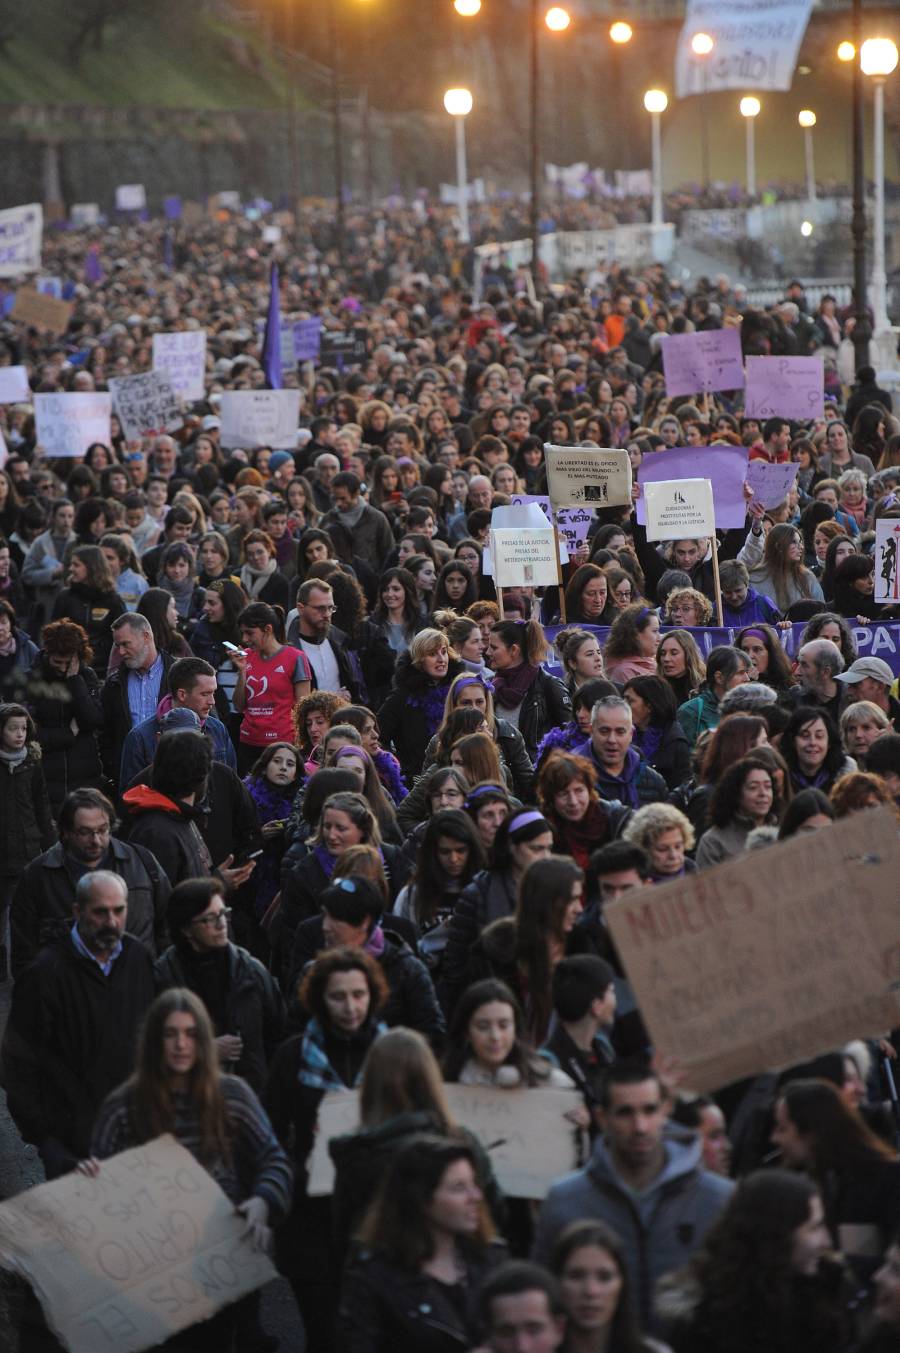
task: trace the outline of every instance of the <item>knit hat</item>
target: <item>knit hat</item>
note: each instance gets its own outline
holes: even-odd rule
[[[269,461],[269,470],[272,474],[283,465],[289,462],[293,463],[293,458],[290,452],[283,450],[278,450],[271,455]]]
[[[161,732],[169,732],[181,730],[201,731],[201,720],[196,712],[188,708],[179,706],[170,708],[160,719]]]

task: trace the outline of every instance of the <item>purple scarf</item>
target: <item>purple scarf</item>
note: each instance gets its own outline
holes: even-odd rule
[[[450,682],[438,685],[432,684],[420,694],[414,694],[407,697],[408,706],[423,710],[429,737],[435,733],[443,721],[444,707]]]
[[[496,673],[493,678],[495,704],[506,709],[514,709],[520,706],[539,672],[539,666],[523,663],[515,668]]]
[[[642,731],[636,728],[634,729],[633,743],[640,751],[644,759],[652,765],[664,735],[665,730],[662,726],[650,724],[648,728]]]
[[[312,854],[317,861],[326,877],[330,880],[332,876],[337,863],[337,858],[330,853],[322,843],[320,843],[314,847]]]

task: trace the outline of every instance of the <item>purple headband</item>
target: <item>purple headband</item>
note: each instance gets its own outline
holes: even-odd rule
[[[635,618],[635,624],[636,626],[641,623],[644,619],[650,615],[650,609],[647,607],[642,607]]]
[[[507,828],[507,835],[511,834],[521,828],[536,822],[543,822],[549,831],[550,827],[542,813],[535,809],[522,811],[509,820]]]
[[[460,677],[456,682],[454,690],[458,691],[475,684],[479,685],[487,692],[493,693],[495,688],[491,682],[477,675]]]
[[[470,792],[465,801],[467,807],[476,802],[481,798],[490,795],[508,800],[509,797],[507,789],[496,784],[491,783],[489,784],[483,784],[477,787]]]
[[[342,756],[349,755],[357,756],[365,762],[368,760],[368,755],[362,747],[351,744],[339,749],[335,755],[335,764]]]
[[[758,638],[761,642],[766,643],[767,637],[764,631],[754,628],[748,628],[743,632],[742,638],[750,636]]]
[[[410,457],[400,457],[397,461],[397,466],[415,466],[416,462]]]

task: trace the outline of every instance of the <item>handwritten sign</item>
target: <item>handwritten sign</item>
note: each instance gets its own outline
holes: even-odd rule
[[[900,523],[897,519],[883,518],[876,522],[875,527],[876,534],[875,551],[875,588],[874,599],[878,602],[900,603]]]
[[[170,383],[156,372],[145,372],[128,376],[110,379],[107,384],[126,439],[135,441],[145,435],[173,432],[184,426],[179,406]]]
[[[496,583],[499,587],[524,586],[550,586],[558,583],[556,540],[552,527],[540,528],[527,527],[510,530],[492,530],[490,534],[493,575]]]
[[[556,520],[560,538],[565,541],[566,547],[570,554],[575,554],[583,546],[587,539],[590,526],[594,519],[594,511],[584,508],[570,508],[559,510],[556,514]]]
[[[666,391],[669,396],[690,395],[702,392],[743,389],[745,381],[740,336],[736,329],[723,329],[665,336],[661,345]]]
[[[172,1335],[212,1316],[218,1310],[277,1276],[271,1262],[253,1246],[229,1198],[183,1146],[167,1135],[102,1162],[97,1179],[72,1173],[23,1193],[0,1205],[0,1265],[18,1273],[33,1285],[51,1329],[71,1353],[133,1353],[161,1344]]]
[[[43,219],[43,210],[41,204],[33,203],[0,211],[0,277],[5,278],[21,276],[38,270],[41,265],[41,254]]]
[[[283,389],[281,390],[227,391],[222,394],[220,407],[221,427],[220,441],[224,448],[240,447],[249,450],[263,445],[275,448],[293,448],[296,444],[300,402],[300,390]]]
[[[766,509],[777,507],[784,503],[795,483],[799,469],[799,464],[790,462],[773,464],[760,460],[751,460],[748,465],[747,482],[754,492],[754,499]]]
[[[559,1177],[577,1168],[579,1149],[578,1132],[564,1115],[582,1104],[581,1095],[573,1089],[506,1089],[449,1084],[444,1087],[452,1119],[476,1134],[488,1154],[500,1187],[509,1197],[543,1198]],[[315,1143],[310,1162],[309,1194],[314,1197],[332,1193],[334,1185],[334,1171],[327,1147],[333,1137],[359,1129],[358,1091],[348,1091],[326,1094],[320,1106]]]
[[[53,334],[61,334],[66,330],[74,310],[74,304],[33,288],[29,287],[18,290],[11,314],[11,318],[31,328],[46,331]]]
[[[820,357],[748,357],[745,402],[745,414],[749,417],[765,418],[779,416],[788,419],[808,420],[821,416],[824,411],[824,365]]]
[[[311,361],[318,361],[320,352],[320,344],[322,329],[322,322],[320,318],[316,317],[299,321],[293,325],[293,362]]]
[[[360,364],[366,360],[367,352],[367,330],[363,328],[356,328],[350,331],[322,329],[320,337],[320,347],[319,360],[322,365],[335,366],[341,369],[347,366]]]
[[[743,494],[743,485],[747,475],[749,451],[745,448],[726,446],[711,446],[692,448],[675,448],[643,456],[638,472],[638,482],[644,487],[653,482],[683,478],[707,478],[712,482],[717,526],[723,529],[743,528],[746,517],[746,504]],[[645,498],[643,492],[637,501],[637,522],[646,525]]]
[[[206,332],[202,329],[165,333],[154,333],[153,338],[152,359],[153,371],[167,382],[176,396],[186,401],[198,401],[203,399],[205,391]]]
[[[110,446],[110,423],[112,408],[111,394],[96,392],[36,394],[34,400],[38,448],[43,455],[49,457],[71,457],[84,456],[90,445],[96,441]]]
[[[554,507],[588,507],[592,508],[630,505],[632,477],[630,460],[625,450],[560,447],[546,444],[544,450],[549,496]]]
[[[29,401],[31,396],[27,370],[23,364],[5,367],[0,367],[0,404]]]
[[[646,529],[648,541],[678,539],[708,536],[715,531],[715,515],[711,482],[706,479],[683,479],[675,481],[663,481],[646,485],[645,490],[647,521]]]
[[[900,1023],[900,912],[896,904],[896,881],[900,867],[900,841],[893,812],[881,807],[854,815],[852,833],[836,823],[662,886],[636,889],[605,908],[604,915],[658,1055],[679,1059],[687,1087],[698,1092],[713,1090],[735,1080],[795,1064],[859,1038],[877,1036]]]

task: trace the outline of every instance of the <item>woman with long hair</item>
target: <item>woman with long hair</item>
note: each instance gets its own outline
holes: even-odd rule
[[[842,534],[836,536],[829,542],[825,554],[824,566],[820,579],[827,605],[832,605],[835,593],[835,574],[839,566],[844,560],[857,554],[857,545],[847,536]]]
[[[475,579],[465,565],[456,560],[451,560],[441,568],[432,597],[430,607],[432,614],[447,609],[463,612],[478,599],[478,591]]]
[[[338,1320],[338,1344],[343,1353],[439,1353],[447,1348],[470,1348],[476,1338],[475,1293],[486,1275],[504,1255],[503,1248],[491,1245],[494,1233],[478,1174],[478,1160],[472,1146],[461,1140],[423,1135],[411,1138],[392,1158],[380,1191],[357,1235],[363,1248],[344,1276]]]
[[[290,741],[293,730],[292,713],[294,705],[310,693],[312,674],[308,660],[301,650],[287,646],[282,642],[283,616],[267,604],[257,601],[244,608],[238,620],[243,648],[232,655],[239,676],[233,694],[234,708],[242,714],[238,752],[238,768],[246,774],[264,746],[273,741]]]
[[[139,599],[136,609],[137,613],[143,615],[150,624],[157,650],[170,654],[175,658],[188,657],[192,656],[192,649],[183,635],[178,632],[178,617],[175,600],[171,593],[160,587],[150,587]],[[115,652],[112,658],[118,657]]]
[[[819,638],[827,639],[836,644],[840,650],[844,661],[844,670],[850,667],[859,656],[852,630],[846,618],[830,611],[826,611],[813,616],[808,622],[803,630],[798,650],[812,640]]]
[[[98,746],[97,734],[104,721],[100,695],[102,683],[92,666],[93,654],[85,629],[74,622],[65,619],[48,623],[42,630],[42,648],[30,673],[30,704],[42,753],[42,766],[52,813],[57,818],[66,795],[74,788],[102,788],[104,781]]]
[[[317,526],[321,514],[316,506],[313,488],[308,478],[302,475],[295,475],[290,479],[284,494],[287,506],[289,528],[295,536]]]
[[[468,1085],[487,1085],[502,1088],[530,1087],[568,1088],[573,1082],[547,1059],[536,1054],[527,1037],[523,1012],[515,995],[505,983],[495,978],[485,978],[468,986],[455,1006],[447,1037],[443,1060],[443,1075],[447,1082]]]
[[[773,599],[783,614],[796,602],[807,600],[824,601],[824,595],[819,581],[803,563],[804,553],[803,536],[797,528],[786,523],[773,526],[766,535],[755,523],[737,557],[748,569],[753,586],[763,594]]]
[[[322,764],[323,742],[326,734],[333,723],[342,721],[343,710],[349,706],[346,697],[335,692],[315,690],[295,705],[292,712],[294,731],[294,742],[301,754],[304,773],[311,776]]]
[[[413,576],[403,567],[386,569],[380,576],[378,584],[378,597],[373,614],[373,619],[394,653],[401,656],[407,652],[414,637],[422,625],[418,594]]]
[[[536,786],[538,804],[553,832],[555,849],[571,857],[582,869],[586,869],[591,853],[618,836],[631,811],[620,804],[607,803],[599,798],[593,766],[585,757],[556,750],[552,752],[541,765]]]
[[[462,673],[462,666],[443,633],[435,628],[426,628],[415,635],[409,646],[409,651],[400,655],[394,678],[394,688],[378,711],[378,721],[384,743],[394,750],[408,783],[422,771],[427,745],[441,723],[447,694],[452,681]]]
[[[678,705],[670,685],[659,675],[644,675],[630,678],[624,683],[623,694],[631,709],[634,729],[633,744],[647,762],[663,776],[670,790],[677,788],[690,774],[690,748],[685,734],[677,718]]]
[[[777,794],[773,771],[747,757],[738,761],[726,770],[713,790],[709,810],[710,826],[700,838],[696,853],[697,868],[703,869],[732,858],[746,850],[747,835],[756,828],[766,825],[778,825],[783,804]]]
[[[198,544],[197,557],[200,567],[197,582],[200,587],[208,588],[212,582],[227,578],[231,575],[228,543],[223,535],[218,530],[211,530],[202,535]]]
[[[609,581],[604,570],[593,563],[583,564],[573,572],[565,590],[566,619],[568,624],[583,624],[604,625],[611,624],[616,614],[616,609],[610,599]]]
[[[550,728],[565,724],[571,716],[571,706],[568,693],[560,681],[542,670],[541,665],[549,651],[542,627],[536,620],[525,621],[501,621],[492,627],[488,641],[487,659],[494,671],[494,703],[504,717],[517,726],[523,738],[529,757],[533,759],[539,742]]]
[[[725,644],[715,646],[707,655],[705,678],[697,695],[692,697],[678,708],[677,717],[688,739],[689,744],[693,747],[701,733],[716,728],[721,718],[720,703],[725,693],[738,685],[746,683],[751,679],[752,665],[750,657],[740,649]]]
[[[835,570],[834,580],[833,609],[838,614],[862,624],[868,624],[880,617],[884,608],[874,597],[876,585],[875,574],[875,560],[873,556],[864,554],[855,554],[844,559]]]
[[[845,755],[838,730],[828,712],[822,706],[800,706],[794,709],[780,740],[780,751],[788,766],[793,787],[797,791],[808,788],[817,788],[828,794],[840,775],[856,769],[855,763]]]
[[[452,609],[442,610],[436,609],[432,616],[432,623],[446,634],[450,646],[454,648],[467,671],[488,681],[493,676],[493,672],[484,662],[486,643],[481,626],[476,620],[468,616],[458,614]]]
[[[709,825],[709,805],[716,785],[728,769],[767,741],[767,729],[765,721],[761,716],[746,714],[727,715],[709,735],[700,758],[695,786],[686,798],[683,809],[699,836]]]
[[[275,742],[264,749],[243,782],[254,804],[263,842],[263,855],[257,862],[253,877],[253,901],[256,920],[260,921],[267,911],[280,887],[281,864],[285,846],[284,828],[290,815],[296,790],[302,776],[300,760],[297,750],[291,742]]]
[[[586,1220],[574,1222],[564,1228],[555,1242],[549,1266],[559,1280],[565,1308],[567,1336],[561,1353],[664,1353],[662,1345],[641,1335],[632,1297],[622,1240],[605,1222]]]
[[[52,620],[67,619],[81,626],[87,635],[94,653],[96,673],[102,679],[105,675],[113,642],[112,627],[114,622],[125,613],[125,604],[117,593],[105,558],[99,545],[80,545],[72,551],[68,569],[68,585],[59,592],[53,605]]]
[[[108,534],[101,537],[100,546],[116,591],[127,609],[133,609],[140,597],[150,587],[143,574],[130,537],[116,534]],[[0,553],[3,547],[0,541]]]
[[[404,496],[400,488],[399,470],[395,457],[388,455],[381,455],[376,459],[372,468],[370,500],[374,507],[381,509],[386,505],[402,503]]]
[[[256,1247],[268,1249],[273,1228],[286,1217],[291,1203],[293,1171],[258,1098],[243,1079],[220,1071],[212,1023],[201,999],[185,988],[173,988],[159,995],[148,1010],[141,1033],[133,1076],[103,1102],[93,1129],[90,1158],[79,1165],[80,1172],[103,1180],[104,1160],[169,1133],[210,1173],[243,1217]],[[198,1353],[213,1353],[230,1346],[239,1325],[254,1321],[259,1299],[252,1296],[167,1341],[167,1347]]]
[[[448,737],[448,722],[455,711],[463,709],[474,710],[481,713],[488,732],[496,742],[504,777],[513,793],[524,801],[530,796],[534,778],[533,768],[521,734],[513,724],[496,714],[493,698],[494,687],[490,681],[476,674],[465,672],[456,676],[450,684],[444,708],[444,720],[425,750],[424,764],[426,769],[432,764],[448,764],[450,748],[459,732],[454,728],[454,738]],[[466,727],[465,732],[479,732],[478,726]]]
[[[607,678],[617,683],[622,683],[634,676],[655,674],[657,669],[657,653],[661,641],[659,617],[656,612],[645,606],[637,604],[628,606],[620,611],[613,622],[603,653]]]
[[[470,817],[458,809],[445,809],[437,812],[426,821],[420,840],[413,873],[409,882],[399,893],[393,908],[394,914],[407,917],[414,924],[419,940],[420,953],[428,964],[436,981],[447,936],[448,923],[461,893],[484,864],[484,855],[478,835]]]
[[[344,745],[330,753],[325,764],[350,772],[357,782],[357,790],[368,802],[378,822],[382,840],[397,845],[402,844],[402,834],[399,829],[393,805],[381,782],[372,759],[362,746]]]
[[[472,574],[475,580],[479,600],[483,601],[496,602],[496,587],[492,578],[484,574],[483,546],[477,541],[467,536],[457,543],[454,549],[454,558],[464,565]],[[469,614],[472,608],[467,608]]]
[[[287,577],[279,570],[275,544],[268,532],[260,529],[253,529],[244,536],[241,543],[241,558],[243,562],[240,570],[239,579],[251,602],[260,601],[274,607],[279,607],[286,613],[290,603],[290,587]]]
[[[232,698],[238,675],[231,649],[240,645],[238,617],[247,604],[247,598],[240,585],[228,577],[209,582],[205,590],[202,613],[192,631],[190,647],[194,655],[208,661],[216,670],[217,681],[216,704],[219,713],[236,738],[236,712],[233,707]]]
[[[663,634],[657,653],[657,672],[670,685],[679,706],[697,694],[705,679],[706,670],[704,661],[694,638],[686,630],[674,629]]]
[[[361,705],[344,705],[333,719],[354,727],[360,734],[361,744],[372,760],[383,787],[396,807],[407,797],[407,788],[397,758],[380,745],[380,730],[376,716],[368,707]]]
[[[183,541],[174,541],[164,547],[160,555],[157,575],[158,586],[173,597],[179,625],[189,628],[199,618],[205,598],[205,590],[197,585],[194,575],[195,563],[194,552],[191,546]]]
[[[753,680],[763,682],[779,693],[786,691],[796,683],[792,669],[777,631],[771,625],[757,622],[739,631],[735,639],[735,646],[751,658],[754,670]]]
[[[820,1191],[803,1176],[782,1169],[760,1170],[743,1179],[685,1270],[663,1280],[656,1310],[674,1353],[774,1353],[849,1353],[851,1332],[842,1284],[842,1271],[833,1255]]]

